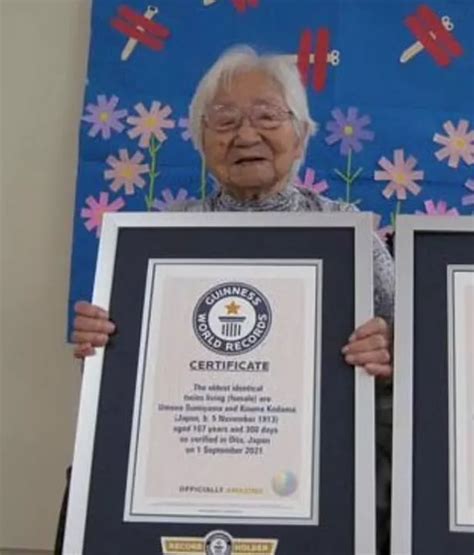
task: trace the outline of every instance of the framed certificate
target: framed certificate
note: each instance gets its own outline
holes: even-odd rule
[[[64,553],[116,554],[143,553],[220,555],[265,553],[283,555],[330,553],[375,553],[374,391],[372,379],[360,370],[347,368],[340,351],[355,327],[372,317],[372,243],[370,215],[354,214],[173,214],[122,214],[106,215],[101,240],[93,302],[108,309],[119,330],[109,346],[85,363],[65,540]]]
[[[423,217],[403,216],[398,220],[396,249],[397,285],[395,319],[394,430],[392,501],[392,553],[398,555],[429,553],[433,555],[471,555],[474,551],[474,255],[474,217]]]

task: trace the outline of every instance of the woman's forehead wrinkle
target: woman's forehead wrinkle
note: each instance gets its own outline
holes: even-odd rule
[[[269,94],[268,96],[258,95],[260,96],[253,97],[247,102],[239,102],[237,98],[230,99],[229,97],[216,97],[214,101],[208,107],[227,107],[248,108],[256,105],[259,106],[276,106],[287,109],[287,104],[281,96],[273,95]]]
[[[256,74],[262,77],[264,81],[257,82],[255,93],[255,97],[251,99],[254,102],[282,101],[284,96],[281,85],[271,76],[262,71],[253,69],[244,70],[226,73],[222,77],[214,97],[214,103],[217,99],[231,101],[230,97],[234,98],[237,96],[236,89],[239,88],[246,95],[252,96],[252,87],[241,87],[241,82],[236,84],[236,80],[246,75],[251,76]],[[245,81],[245,77],[242,79]]]

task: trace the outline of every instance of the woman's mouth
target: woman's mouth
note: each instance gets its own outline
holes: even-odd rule
[[[266,159],[262,157],[246,157],[244,158],[236,159],[235,164],[239,166],[243,166],[250,165],[266,161]]]

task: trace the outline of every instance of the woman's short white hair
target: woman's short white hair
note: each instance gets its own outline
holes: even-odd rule
[[[207,108],[213,101],[220,85],[228,86],[231,82],[234,75],[239,72],[258,69],[267,74],[281,86],[283,97],[294,116],[295,128],[297,133],[304,141],[304,153],[305,155],[309,138],[317,132],[317,125],[310,116],[307,95],[300,76],[296,63],[283,56],[275,55],[260,55],[250,46],[240,45],[225,51],[203,77],[197,88],[190,107],[190,130],[194,146],[203,155],[202,143],[203,131],[203,117]],[[298,163],[297,172],[304,159],[304,155]]]

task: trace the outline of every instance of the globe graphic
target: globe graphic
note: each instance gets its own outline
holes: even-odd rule
[[[276,473],[272,480],[272,488],[275,493],[280,496],[284,497],[292,495],[296,491],[298,487],[298,482],[297,478],[293,472],[289,471],[283,471]]]

